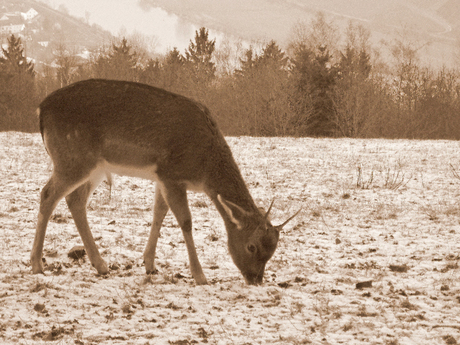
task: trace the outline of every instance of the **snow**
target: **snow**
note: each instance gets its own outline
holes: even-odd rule
[[[302,207],[301,213],[285,227],[276,252],[267,265],[264,285],[248,287],[228,255],[224,225],[213,205],[204,195],[190,193],[196,247],[210,285],[196,287],[189,271],[187,255],[181,232],[171,213],[166,216],[158,246],[157,259],[158,275],[146,276],[141,260],[151,221],[154,186],[150,181],[116,176],[111,196],[104,183],[97,189],[89,205],[88,218],[101,253],[113,269],[107,277],[98,276],[87,260],[73,262],[66,253],[81,241],[64,202],[59,204],[47,230],[44,253],[47,265],[46,275],[32,275],[29,259],[39,204],[39,194],[53,168],[38,134],[0,133],[0,249],[0,343],[11,344],[390,344],[455,344],[460,341],[460,208],[460,180],[454,176],[460,168],[459,143],[454,141],[263,138],[240,137],[227,139],[257,204],[266,208],[275,197],[271,222],[278,224]],[[356,283],[371,281],[371,287],[356,289]],[[400,271],[390,269],[390,265],[405,268]]]

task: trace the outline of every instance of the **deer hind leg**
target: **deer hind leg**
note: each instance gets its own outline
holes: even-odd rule
[[[160,235],[160,229],[163,221],[169,209],[169,207],[162,195],[159,185],[157,182],[155,189],[155,198],[153,215],[153,219],[151,229],[149,237],[144,253],[144,262],[147,275],[148,274],[156,273],[155,264],[155,255],[157,243],[158,239]]]
[[[188,206],[186,189],[184,186],[172,183],[162,183],[161,188],[163,196],[177,220],[182,230],[188,253],[191,272],[194,279],[197,285],[201,285],[208,284],[197,256],[192,231],[192,223],[191,214]]]
[[[100,176],[95,176],[85,183],[77,188],[70,194],[66,196],[66,201],[73,218],[78,231],[82,240],[90,261],[94,268],[95,267],[99,274],[104,275],[108,273],[108,266],[102,258],[96,245],[87,220],[87,214],[86,210],[88,199],[91,194],[101,181],[103,175]]]
[[[36,231],[30,258],[31,259],[32,271],[34,274],[43,273],[42,254],[46,230],[49,219],[59,201],[74,189],[81,183],[85,181],[75,182],[70,182],[60,177],[54,172],[53,174],[41,192],[41,198]]]

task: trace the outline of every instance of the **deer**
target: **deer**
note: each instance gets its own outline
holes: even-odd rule
[[[188,255],[191,274],[197,285],[205,285],[207,281],[198,258],[192,233],[192,219],[187,199],[187,190],[205,193],[211,200],[222,217],[226,229],[229,254],[248,285],[262,285],[265,265],[275,251],[282,228],[301,211],[300,210],[280,225],[273,226],[268,218],[274,199],[266,212],[262,212],[256,205],[248,189],[225,138],[207,108],[200,103],[186,97],[152,86],[135,82],[100,79],[89,79],[71,84],[55,91],[46,97],[38,107],[40,130],[45,147],[53,163],[52,175],[40,193],[40,203],[35,235],[30,257],[33,274],[43,273],[42,254],[48,221],[59,201],[65,199],[91,264],[101,276],[109,273],[108,266],[99,252],[88,223],[86,209],[89,198],[98,185],[113,174],[144,178],[155,182],[153,220],[143,256],[146,274],[157,273],[155,266],[155,253],[162,223],[168,211],[172,211],[182,231]]]

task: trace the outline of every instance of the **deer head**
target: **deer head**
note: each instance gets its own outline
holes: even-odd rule
[[[228,241],[229,251],[234,262],[241,272],[247,283],[253,285],[257,285],[262,283],[266,263],[272,256],[276,249],[280,234],[284,226],[298,214],[302,210],[300,209],[293,215],[280,225],[274,226],[270,223],[269,215],[274,202],[274,199],[266,212],[258,210],[250,212],[235,204],[224,199],[219,194],[218,199],[222,206],[228,218],[227,231],[229,235]]]

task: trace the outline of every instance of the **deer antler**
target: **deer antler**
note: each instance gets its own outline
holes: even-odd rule
[[[275,199],[274,197],[264,217],[266,220],[268,219],[269,215],[270,212],[274,203]]]
[[[281,224],[277,226],[275,226],[275,229],[280,232],[285,225],[296,216],[299,214],[302,209],[301,207],[295,214],[290,217],[284,222]]]

